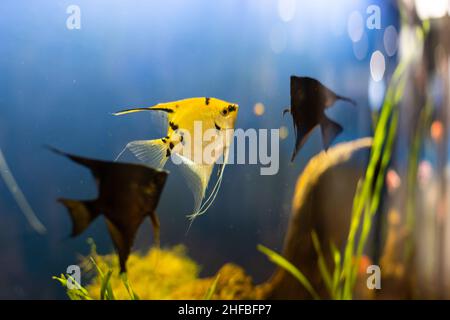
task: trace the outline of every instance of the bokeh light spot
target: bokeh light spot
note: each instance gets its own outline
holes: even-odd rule
[[[364,60],[366,57],[368,52],[369,44],[368,37],[366,33],[364,33],[360,40],[357,42],[353,42],[353,50],[355,57],[359,60]]]
[[[444,133],[444,129],[443,125],[441,121],[436,120],[436,121],[433,122],[430,129],[430,133],[432,138],[436,143],[440,143],[442,140]]]
[[[395,27],[391,25],[385,29],[383,38],[384,46],[386,52],[388,56],[393,56],[397,52],[398,46],[398,33]]]
[[[440,18],[446,15],[450,10],[450,6],[448,0],[432,0],[434,1],[426,0],[415,0],[415,5],[418,16],[423,20],[433,18]]]
[[[294,0],[279,0],[278,3],[278,12],[280,17],[283,21],[287,22],[292,20],[295,14],[296,8],[296,1]]]
[[[257,116],[261,116],[263,115],[265,111],[265,107],[264,104],[263,104],[259,102],[255,104],[253,110],[255,115]]]
[[[369,104],[371,108],[371,109],[376,111],[380,109],[384,99],[385,94],[386,86],[384,81],[375,81],[371,78],[370,77],[368,88],[368,94]]]
[[[432,166],[430,162],[426,160],[424,160],[420,162],[418,169],[418,177],[419,183],[422,187],[428,184],[428,183],[431,179],[433,174],[433,170]]]
[[[392,193],[400,187],[401,183],[401,179],[395,170],[391,169],[389,169],[386,175],[386,185],[389,193]]]
[[[370,69],[371,75],[373,80],[378,82],[382,80],[384,75],[386,66],[385,65],[385,59],[383,54],[378,50],[372,54],[370,62]]]
[[[281,140],[283,140],[287,138],[289,133],[288,128],[285,126],[281,126],[279,129],[279,135]]]
[[[364,30],[364,23],[362,15],[357,11],[353,11],[350,15],[348,19],[347,26],[348,35],[353,42],[358,42],[361,38],[363,36]]]

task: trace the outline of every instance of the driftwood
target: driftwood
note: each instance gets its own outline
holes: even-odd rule
[[[358,140],[339,144],[331,148],[327,152],[323,151],[311,159],[298,179],[292,205],[292,211],[283,249],[283,256],[300,269],[310,281],[321,297],[327,297],[328,295],[317,266],[317,255],[312,243],[311,233],[314,229],[318,236],[324,254],[331,270],[330,240],[339,248],[343,248],[348,234],[353,199],[358,181],[364,174],[372,138],[363,138]],[[263,297],[269,299],[311,299],[310,295],[301,284],[282,268],[277,268],[270,280],[258,287]]]

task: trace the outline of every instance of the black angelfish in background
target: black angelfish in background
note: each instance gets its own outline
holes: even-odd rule
[[[349,102],[354,105],[356,104],[353,100],[336,94],[317,80],[309,77],[303,77],[291,76],[290,81],[291,108],[284,110],[284,113],[289,112],[292,114],[296,138],[295,148],[292,156],[291,161],[295,160],[296,155],[305,142],[315,126],[320,125],[322,134],[324,149],[327,150],[334,139],[342,130],[341,126],[327,117],[325,113],[325,109],[331,107],[337,100],[341,100]]]
[[[165,184],[168,172],[151,168],[143,165],[118,163],[91,159],[68,154],[52,148],[54,152],[65,156],[79,164],[89,168],[96,181],[99,194],[97,199],[85,200],[58,199],[68,210],[73,221],[72,237],[76,236],[83,232],[100,214],[104,215],[111,238],[119,256],[120,268],[121,273],[126,271],[126,263],[138,229],[146,216],[150,217],[153,226],[155,243],[159,244],[159,220],[155,211],[163,188]]]

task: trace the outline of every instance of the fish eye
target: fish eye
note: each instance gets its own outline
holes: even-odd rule
[[[237,110],[237,109],[236,105],[228,105],[227,109],[229,113],[230,113]]]
[[[228,109],[226,108],[222,110],[221,113],[224,117],[225,116],[228,114]]]

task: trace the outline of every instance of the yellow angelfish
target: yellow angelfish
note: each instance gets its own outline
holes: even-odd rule
[[[224,101],[216,98],[198,97],[165,103],[161,103],[151,107],[127,109],[113,114],[120,115],[143,111],[158,111],[166,113],[168,122],[167,135],[162,138],[153,140],[135,141],[128,143],[119,156],[128,148],[139,160],[152,167],[162,169],[170,157],[180,168],[194,196],[194,212],[188,216],[191,220],[200,215],[205,213],[215,199],[221,183],[224,169],[228,156],[229,146],[239,108],[237,104]],[[223,161],[216,184],[207,199],[203,202],[213,168],[216,163],[223,156]]]

